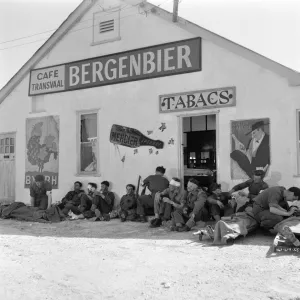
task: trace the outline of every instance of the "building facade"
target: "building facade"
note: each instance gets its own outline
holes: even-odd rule
[[[209,176],[213,176],[226,191],[239,182],[248,178],[254,169],[265,169],[266,180],[270,185],[299,186],[299,135],[300,83],[299,74],[188,22],[172,23],[170,14],[148,3],[140,4],[117,1],[101,1],[101,7],[94,1],[84,1],[3,89],[0,94],[0,199],[29,202],[29,186],[34,175],[41,172],[54,184],[53,201],[61,199],[77,180],[84,183],[108,180],[117,196],[122,196],[128,183],[137,184],[139,174],[143,178],[154,172],[157,166],[165,166],[168,179],[175,176],[185,179],[194,175],[207,184]]]

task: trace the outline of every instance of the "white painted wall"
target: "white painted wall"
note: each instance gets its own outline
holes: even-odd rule
[[[124,192],[126,183],[137,183],[138,175],[145,177],[154,172],[156,166],[161,165],[167,167],[167,177],[178,175],[178,122],[177,113],[158,114],[158,95],[229,86],[235,86],[237,91],[237,106],[220,109],[218,117],[220,131],[218,136],[219,148],[219,180],[226,189],[237,183],[230,180],[230,120],[258,118],[271,118],[271,156],[272,162],[269,179],[271,184],[294,185],[299,186],[299,178],[293,177],[297,172],[296,125],[296,109],[300,107],[300,89],[289,87],[286,80],[205,40],[202,44],[202,57],[203,71],[199,72],[120,84],[69,92],[38,96],[44,98],[47,113],[31,114],[31,99],[28,95],[29,75],[22,81],[0,106],[0,133],[5,132],[16,131],[16,163],[17,167],[16,190],[16,201],[29,202],[29,190],[24,188],[25,160],[26,151],[25,144],[25,118],[49,115],[60,115],[60,120],[59,189],[53,192],[54,201],[58,200],[71,188],[74,181],[79,180],[85,183],[92,181],[99,183],[104,179],[112,182],[112,190],[120,197]],[[54,48],[35,68],[48,66],[157,44],[191,38],[192,35],[153,15],[146,16],[139,14],[136,7],[126,12],[121,12],[121,40],[112,43],[90,46],[92,40],[91,29],[79,30],[69,34],[60,41]],[[76,111],[100,108],[100,177],[76,177],[76,138],[78,133],[76,129]],[[133,154],[133,149],[119,146],[119,152],[109,141],[110,126],[115,123],[136,128],[146,134],[147,130],[154,130],[150,138],[163,140],[166,144],[164,149],[159,151],[159,155],[149,155],[148,147],[139,147],[137,156]],[[92,19],[92,13],[98,10],[100,6],[94,6],[81,21]],[[166,122],[167,128],[163,133],[158,130],[162,122]],[[167,145],[170,138],[175,138],[175,146]],[[82,23],[74,27],[73,31],[83,27]],[[122,155],[127,155],[124,165],[121,161]]]

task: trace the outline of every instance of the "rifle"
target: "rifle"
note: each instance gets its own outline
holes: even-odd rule
[[[136,192],[136,197],[138,200],[139,194],[139,190],[140,186],[141,176],[138,177],[138,182]]]
[[[136,192],[136,197],[138,200],[139,195],[139,191],[141,179],[141,176],[139,176],[138,181]],[[144,195],[147,187],[146,185],[144,188],[143,186],[143,189],[141,193],[141,195]]]

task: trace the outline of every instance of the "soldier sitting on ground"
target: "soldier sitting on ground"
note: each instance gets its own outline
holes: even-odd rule
[[[96,221],[110,221],[110,217],[109,213],[112,212],[114,205],[115,196],[113,192],[108,191],[109,186],[109,182],[108,181],[104,181],[101,183],[101,187],[99,192],[97,191],[94,192],[94,196],[93,198],[91,210],[95,212],[96,218],[95,222]]]
[[[89,203],[91,203],[90,209],[86,210],[81,214],[77,215],[73,213],[69,214],[71,216],[71,220],[74,220],[87,218],[87,219],[95,217],[95,212],[96,211],[92,210],[93,201],[94,203],[95,194],[98,193],[97,190],[97,184],[95,183],[90,183],[92,182],[88,183],[87,188],[88,194],[87,192],[87,197],[89,201]]]
[[[106,180],[101,183],[101,187],[100,191],[97,191],[97,184],[95,183],[89,183],[88,186],[88,197],[92,203],[91,208],[75,218],[75,219],[86,218],[91,218],[96,217],[95,221],[110,221],[110,217],[109,213],[112,212],[115,197],[114,193],[108,191],[109,184]]]
[[[211,184],[208,190],[209,195],[207,200],[210,213],[210,214],[214,219],[217,223],[223,216],[229,216],[235,213],[235,206],[236,205],[232,206],[232,202],[228,201],[231,199],[230,193],[226,192],[222,192],[221,187],[221,185],[216,183],[212,183],[214,184]]]
[[[58,206],[62,211],[65,215],[68,215],[69,211],[73,212],[75,215],[79,215],[83,213],[85,211],[90,209],[91,205],[91,201],[87,196],[84,190],[80,189],[82,188],[82,183],[78,181],[77,180],[74,184],[74,190],[67,193]]]
[[[185,213],[185,210],[180,208],[175,210],[172,216],[172,224],[171,231],[177,231],[181,232],[186,231],[190,231],[192,227],[196,225],[196,222],[201,221],[205,222],[209,220],[209,213],[206,207],[207,196],[203,189],[200,187],[199,183],[196,179],[192,178],[188,181],[187,189],[188,193],[187,197],[187,201],[185,206],[187,207],[187,213]]]
[[[243,189],[248,188],[249,193],[246,198],[239,194],[236,198],[239,205],[238,209],[237,207],[237,212],[250,211],[252,211],[253,201],[254,198],[262,191],[268,188],[268,184],[263,180],[265,174],[263,170],[257,170],[253,172],[253,178],[250,179],[244,182],[234,186],[229,193],[232,195],[234,193]],[[244,201],[242,200],[245,199]]]
[[[123,195],[120,201],[120,207],[119,216],[121,220],[121,222],[123,222],[127,220],[133,220],[136,218],[136,214],[137,200],[135,193],[135,186],[129,183],[126,187],[126,195]]]
[[[155,196],[157,192],[161,192],[168,188],[169,184],[169,182],[164,176],[166,169],[162,166],[158,166],[155,171],[155,175],[151,175],[146,178],[143,182],[143,186],[148,188],[151,193],[151,195],[142,195],[138,198],[137,203],[137,211],[138,217],[135,221],[141,222],[143,223],[147,222],[146,214],[148,214],[148,211],[154,209],[154,202]]]
[[[172,178],[169,184],[169,187],[162,192],[158,192],[155,196],[154,207],[155,219],[152,220],[150,226],[151,228],[155,228],[161,226],[165,222],[171,220],[171,214],[174,208],[182,208],[184,203],[186,202],[187,193],[181,186],[180,179],[176,178]]]

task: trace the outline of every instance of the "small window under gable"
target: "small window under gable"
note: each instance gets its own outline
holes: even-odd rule
[[[120,40],[120,10],[115,8],[115,9],[107,11],[102,12],[98,12],[94,14],[93,21],[94,26],[93,27],[93,40],[92,45],[94,45]]]

